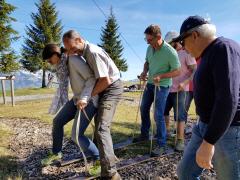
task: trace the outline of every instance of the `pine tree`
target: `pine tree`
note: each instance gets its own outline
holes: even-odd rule
[[[39,70],[43,70],[42,83],[42,88],[46,87],[45,77],[46,75],[46,70],[48,70],[48,66],[47,62],[43,61],[41,54],[43,49],[46,44],[54,42],[55,43],[60,44],[61,40],[62,28],[61,21],[57,19],[58,14],[55,4],[51,4],[50,0],[40,0],[39,3],[34,3],[37,7],[38,11],[37,13],[32,13],[31,16],[33,20],[34,25],[30,25],[26,27],[26,33],[28,37],[25,40],[22,51],[22,58],[21,62],[24,68],[31,72],[35,72]]]
[[[11,73],[19,69],[19,65],[17,61],[17,56],[15,52],[11,47],[11,43],[17,40],[18,39],[17,35],[18,35],[17,31],[16,31],[12,28],[11,23],[16,21],[17,20],[9,15],[17,8],[12,5],[7,3],[3,0],[1,0],[0,3],[0,73],[6,74]]]
[[[102,28],[101,40],[101,44],[98,46],[101,46],[109,55],[113,60],[120,71],[126,72],[128,68],[128,66],[126,62],[126,59],[122,58],[122,56],[123,46],[121,45],[120,34],[119,35],[117,31],[118,31],[119,27],[117,23],[116,19],[113,13],[112,6],[110,10],[110,15],[106,21],[106,27],[104,28]]]

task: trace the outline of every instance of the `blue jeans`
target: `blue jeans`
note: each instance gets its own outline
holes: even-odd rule
[[[240,126],[230,126],[226,133],[219,139],[215,145],[215,153],[213,157],[213,164],[215,169],[217,173],[217,178],[220,180],[240,180]],[[207,129],[208,125],[200,121],[194,126],[191,139],[184,153],[183,157],[178,166],[177,170],[178,178],[181,180],[200,180],[199,176],[202,174],[203,169],[198,166],[196,162],[196,152],[200,146],[203,140],[203,137]]]
[[[52,152],[55,153],[59,153],[62,149],[62,145],[64,130],[64,125],[68,123],[70,121],[75,117],[77,111],[77,107],[74,104],[73,100],[71,98],[71,100],[67,102],[61,110],[56,116],[53,121],[53,129],[52,133],[53,139],[53,143]],[[95,144],[88,138],[84,135],[84,133],[89,124],[89,122],[85,116],[84,113],[81,113],[80,121],[79,134],[79,143],[83,150],[91,155],[92,155],[93,159],[99,159],[99,152]],[[93,104],[91,100],[85,108],[86,113],[91,121],[92,117],[93,118],[97,111],[97,109]]]
[[[162,87],[158,88],[157,87],[156,96],[156,106],[154,114],[154,118],[156,122],[157,130],[157,141],[159,146],[162,147],[166,145],[166,127],[164,117],[164,111],[167,98],[167,97],[169,93],[169,87]],[[148,83],[144,91],[141,105],[140,109],[141,113],[142,124],[141,125],[141,135],[147,137],[149,136],[149,130],[151,125],[150,116],[150,109],[152,104],[154,100],[154,97],[155,85],[150,84]]]
[[[187,113],[185,109],[185,102],[186,92],[184,91],[179,91],[177,96],[177,92],[170,92],[167,98],[166,107],[165,106],[164,116],[169,116],[169,113],[172,108],[174,109],[174,120],[177,121],[187,121]],[[178,110],[177,112],[177,108],[178,106]],[[177,99],[178,97],[178,101]],[[177,113],[178,111],[178,115]]]

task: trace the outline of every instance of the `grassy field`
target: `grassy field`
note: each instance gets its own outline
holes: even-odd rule
[[[114,117],[114,121],[112,127],[112,136],[114,143],[122,141],[132,135],[132,133],[138,134],[140,125],[140,118],[139,116],[137,124],[135,123],[137,110],[138,102],[121,101],[118,106]],[[15,107],[11,107],[10,105],[0,105],[0,117],[9,118],[21,118],[36,119],[46,123],[52,124],[53,116],[48,114],[48,109],[52,100],[48,100],[39,100],[23,102],[17,102]],[[4,126],[0,123],[0,135],[1,133],[0,141],[0,179],[2,179],[1,177],[8,176],[12,179],[16,179],[20,177],[21,172],[18,172],[18,168],[13,156],[8,151],[9,138],[11,134],[11,130]],[[54,89],[27,89],[23,90],[16,91],[16,94],[20,95],[41,94],[48,94],[54,91]],[[139,98],[141,92],[130,92],[122,94],[124,97]],[[65,126],[65,135],[69,137],[71,133],[71,128],[72,124],[71,122]],[[89,137],[93,133],[90,125],[86,132]],[[190,114],[194,114],[194,106],[191,105]]]
[[[44,94],[52,94],[56,91],[55,88],[27,88],[25,89],[16,89],[14,92],[15,96],[31,95]],[[10,96],[11,95],[10,92],[11,94],[10,90],[7,90],[6,92],[7,96]],[[2,97],[2,89],[0,89],[0,94]]]
[[[11,154],[8,148],[11,134],[11,130],[0,122],[0,135],[1,133],[0,140],[0,179],[12,179],[16,180],[21,179],[22,175],[22,173],[19,168],[17,163],[16,158],[13,154]]]

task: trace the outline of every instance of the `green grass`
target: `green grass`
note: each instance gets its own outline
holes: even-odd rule
[[[0,117],[20,118],[39,119],[37,120],[51,124],[52,122],[53,116],[48,114],[48,109],[50,105],[51,101],[52,100],[36,100],[34,101],[20,102],[19,101],[15,107],[11,107],[11,105],[0,105]],[[113,126],[112,125],[113,139],[115,141],[120,141],[124,139],[125,139],[132,134],[132,131],[135,126],[134,127],[134,122],[136,118],[136,112],[137,108],[138,107],[134,106],[130,108],[126,106],[126,103],[119,103],[114,119]],[[72,135],[71,134],[71,129],[72,123],[70,123],[66,125],[65,130],[65,134],[68,136]],[[87,135],[91,136],[92,132],[91,126],[87,129]]]
[[[46,122],[51,124],[52,122],[53,116],[48,114],[48,109],[50,105],[51,101],[50,99],[46,100],[38,100],[22,102],[17,102],[16,107],[11,107],[11,105],[0,105],[0,117],[22,118],[37,119],[41,121]],[[128,101],[123,101],[119,103],[116,111],[112,127],[112,134],[114,142],[120,141],[132,135],[133,131],[137,131],[134,134],[139,133],[140,121],[140,116],[139,114],[137,125],[135,122],[138,102],[134,105],[128,105]],[[123,94],[125,96],[139,98],[141,92],[128,92]],[[71,122],[65,127],[65,134],[69,136],[71,131]],[[189,112],[190,116],[195,117],[195,110],[194,104],[192,104]],[[92,130],[90,126],[87,132],[90,136]]]
[[[1,133],[0,140],[0,179],[21,179],[22,175],[22,173],[17,163],[16,158],[15,156],[11,154],[8,148],[9,140],[10,142],[11,131],[7,126],[1,123],[0,124],[0,135]]]
[[[0,140],[0,155],[9,155],[6,150],[8,146],[9,139],[11,134],[11,130],[5,125],[1,123],[0,124],[0,135],[1,133]]]

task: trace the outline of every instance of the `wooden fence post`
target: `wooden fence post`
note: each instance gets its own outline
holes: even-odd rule
[[[15,106],[14,90],[14,82],[15,76],[6,76],[4,77],[0,77],[1,82],[2,86],[3,102],[5,104],[7,103],[6,98],[6,89],[5,82],[6,80],[10,80],[11,96],[12,107],[13,106]]]
[[[3,103],[6,104],[6,94],[5,81],[3,80],[1,80],[2,88],[3,99]]]

